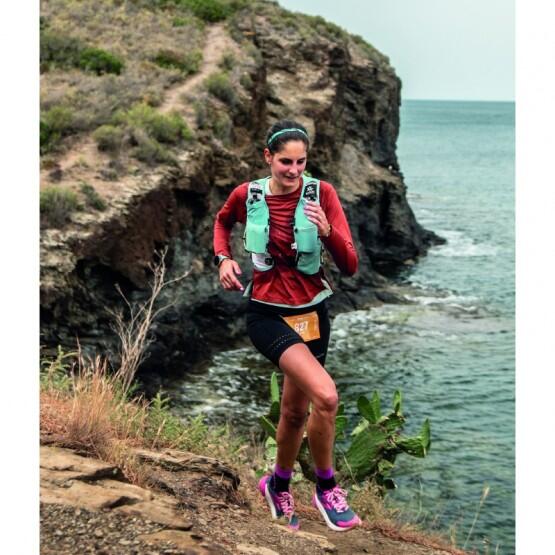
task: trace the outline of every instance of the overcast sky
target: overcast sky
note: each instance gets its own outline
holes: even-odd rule
[[[322,16],[351,32],[360,35],[387,56],[403,84],[402,97],[408,99],[514,100],[514,0],[279,0],[280,5],[290,10]]]

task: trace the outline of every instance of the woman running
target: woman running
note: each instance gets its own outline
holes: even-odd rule
[[[342,532],[360,524],[360,519],[347,504],[346,492],[336,485],[333,467],[333,455],[338,394],[333,380],[324,367],[330,335],[330,324],[325,299],[333,293],[321,269],[321,246],[328,250],[341,272],[349,276],[357,272],[358,260],[348,223],[336,192],[331,184],[303,175],[307,162],[309,139],[306,129],[295,121],[283,120],[273,124],[268,133],[263,156],[272,173],[269,177],[242,184],[233,190],[216,217],[214,229],[214,261],[219,269],[220,282],[226,291],[244,290],[239,278],[242,272],[230,249],[230,235],[235,222],[245,223],[244,243],[252,258],[253,278],[243,296],[249,297],[247,313],[247,331],[255,347],[284,373],[281,411],[277,432],[277,455],[274,472],[260,480],[259,487],[269,506],[273,518],[286,517],[290,528],[299,529],[299,520],[295,513],[293,498],[289,490],[291,476],[303,437],[309,402],[313,405],[307,423],[308,441],[317,479],[313,502],[331,529]]]

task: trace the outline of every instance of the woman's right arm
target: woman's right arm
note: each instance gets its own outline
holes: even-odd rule
[[[243,287],[236,276],[241,274],[240,268],[237,262],[232,259],[232,254],[230,244],[230,239],[233,226],[236,222],[240,222],[244,223],[246,219],[246,200],[248,184],[244,184],[235,188],[230,195],[221,209],[216,216],[214,226],[214,254],[226,256],[230,260],[223,260],[219,267],[220,281],[225,290],[243,290]]]
[[[214,239],[213,244],[215,256],[221,254],[232,259],[232,254],[230,244],[230,239],[233,226],[237,222],[245,222],[246,218],[246,205],[247,183],[237,187],[233,190],[216,216],[214,226]]]

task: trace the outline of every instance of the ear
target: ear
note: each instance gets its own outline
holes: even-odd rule
[[[273,156],[270,152],[268,148],[266,147],[263,152],[265,160],[267,164],[271,164]]]

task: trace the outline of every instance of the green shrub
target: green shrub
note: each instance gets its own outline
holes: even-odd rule
[[[87,206],[93,208],[97,210],[104,211],[107,207],[106,203],[94,188],[89,184],[85,182],[81,182],[79,188],[81,192],[85,197]]]
[[[123,61],[113,54],[101,49],[92,47],[89,47],[84,49],[80,52],[78,65],[82,70],[94,72],[98,75],[101,75],[107,73],[111,73],[119,75],[124,67]]]
[[[120,74],[124,67],[123,61],[113,54],[101,49],[84,45],[79,39],[54,32],[43,28],[40,37],[40,65],[41,71],[48,71],[52,66],[65,68],[74,67],[93,72],[99,75],[106,73]]]
[[[231,140],[231,133],[233,124],[231,119],[229,115],[225,112],[215,113],[215,116],[212,116],[212,127],[214,135],[218,138],[222,140],[224,144],[228,144]]]
[[[45,30],[40,33],[40,68],[41,72],[47,71],[52,67],[74,67],[78,66],[81,52],[83,48],[81,41],[75,38],[58,34],[52,31]]]
[[[218,65],[224,70],[231,71],[236,64],[236,59],[233,53],[227,53],[222,56],[222,57]]]
[[[132,133],[132,137],[135,147],[132,151],[132,155],[139,160],[144,162],[150,165],[154,165],[158,163],[174,163],[175,161],[174,157],[156,140],[152,138],[141,128],[135,128]]]
[[[40,194],[40,208],[41,226],[51,228],[58,228],[63,226],[69,219],[72,212],[80,208],[76,193],[68,189],[61,188],[54,186],[43,188]]]
[[[177,27],[181,27],[189,25],[194,24],[194,20],[189,17],[185,17],[177,16],[173,18],[172,22],[172,26]]]
[[[366,55],[371,59],[375,60],[380,55],[378,51],[369,43],[365,39],[359,35],[353,35],[352,38],[355,43],[359,45]]]
[[[74,124],[74,114],[69,108],[62,106],[54,106],[43,114],[40,121],[40,150],[41,154],[47,153],[55,148],[63,136],[67,135],[75,131]]]
[[[251,90],[253,86],[253,81],[251,77],[248,73],[243,73],[240,78],[240,84],[247,90]]]
[[[347,35],[346,31],[339,26],[327,20],[321,16],[304,15],[304,18],[307,23],[309,23],[312,28],[317,30],[320,33],[332,38],[337,39],[344,39]]]
[[[208,116],[206,107],[206,103],[202,101],[195,101],[193,104],[195,114],[195,118],[196,124],[199,129],[202,129],[206,127],[208,119]]]
[[[189,9],[195,16],[204,21],[209,22],[216,22],[226,19],[233,11],[233,9],[229,2],[222,0],[180,0],[180,4]]]
[[[154,88],[145,91],[142,96],[141,101],[148,105],[152,107],[157,107],[162,105],[164,99],[163,95],[163,91]]]
[[[206,80],[206,87],[209,92],[217,98],[230,105],[234,104],[236,99],[236,95],[228,75],[223,72],[211,74]]]
[[[116,153],[120,150],[122,144],[124,133],[122,129],[113,125],[105,124],[94,131],[93,136],[99,150],[107,152]]]
[[[184,422],[178,417],[171,413],[169,398],[163,396],[159,391],[149,404],[144,435],[145,439],[149,440],[153,440],[157,443],[173,445],[176,448],[188,451],[197,450],[206,443],[210,435],[214,435],[214,430],[210,430],[205,424],[203,415],[191,418]]]
[[[59,345],[57,351],[57,355],[55,359],[41,359],[40,382],[41,389],[49,389],[58,392],[69,392],[72,386],[71,371],[71,364],[65,361],[67,360],[72,361],[78,353],[74,352],[65,353]]]
[[[262,53],[258,47],[252,43],[248,43],[245,48],[246,53],[252,58],[256,66],[259,67],[263,64],[264,60]]]
[[[74,120],[74,115],[71,109],[64,106],[54,106],[44,113],[43,118],[44,123],[53,131],[63,134],[67,134],[74,130],[73,124]]]
[[[192,134],[186,123],[180,115],[176,113],[171,113],[166,115],[158,112],[153,108],[143,103],[135,104],[127,113],[121,113],[117,115],[115,121],[123,122],[132,128],[137,128],[144,129],[149,136],[157,141],[165,143],[176,144],[182,139],[189,140],[192,138]]]
[[[195,73],[199,70],[202,59],[202,52],[196,49],[191,52],[185,53],[184,54],[171,50],[161,50],[153,59],[154,62],[161,67],[177,69],[185,74],[190,74]]]
[[[46,153],[53,149],[54,145],[60,140],[61,136],[59,133],[54,133],[44,120],[40,120],[40,153],[41,155]]]

